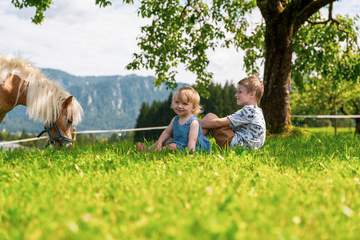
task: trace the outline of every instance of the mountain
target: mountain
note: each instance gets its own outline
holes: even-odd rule
[[[135,126],[137,117],[142,103],[147,102],[149,103],[155,100],[165,100],[171,92],[165,86],[155,87],[153,83],[153,77],[144,77],[135,75],[119,76],[77,76],[55,69],[42,69],[43,73],[50,79],[55,80],[69,92],[77,98],[84,110],[84,118],[76,130],[105,129],[130,128]],[[6,129],[7,131],[16,132],[24,130],[28,132],[38,132],[43,128],[42,124],[30,120],[26,115],[26,108],[22,106],[18,106],[7,114],[0,126],[0,130]]]

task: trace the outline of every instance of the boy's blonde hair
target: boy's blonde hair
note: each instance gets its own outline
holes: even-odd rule
[[[181,102],[190,103],[188,102],[192,103],[194,108],[192,112],[195,115],[201,113],[202,109],[200,105],[200,98],[199,94],[194,88],[187,86],[186,87],[182,87],[175,92],[172,98],[172,101],[171,108],[174,108],[174,101],[176,100],[180,100]]]
[[[263,95],[264,89],[262,81],[261,81],[257,75],[252,75],[250,76],[245,78],[239,81],[238,84],[246,88],[248,92],[255,93],[256,99],[258,103],[259,103]]]

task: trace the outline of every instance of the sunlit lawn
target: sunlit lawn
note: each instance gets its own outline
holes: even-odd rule
[[[360,232],[360,137],[356,137],[346,129],[335,136],[332,129],[310,130],[288,137],[270,137],[263,149],[256,151],[244,151],[240,149],[221,151],[214,148],[211,154],[153,153],[136,153],[131,143],[106,144],[78,147],[69,152],[63,151],[30,149],[13,151],[0,151],[0,239],[224,239],[359,239]]]

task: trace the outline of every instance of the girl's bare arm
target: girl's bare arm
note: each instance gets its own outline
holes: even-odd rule
[[[164,142],[172,136],[172,133],[173,119],[167,127],[161,134],[158,139],[155,143],[155,149],[157,150],[161,150],[162,147]]]
[[[196,120],[195,120],[191,123],[190,127],[188,139],[188,146],[187,146],[190,152],[194,152],[196,148],[197,138],[198,140],[199,126],[199,122]]]

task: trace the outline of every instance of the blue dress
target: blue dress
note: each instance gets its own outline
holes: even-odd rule
[[[193,116],[183,124],[179,124],[179,116],[175,116],[173,123],[173,128],[172,132],[173,138],[173,143],[175,143],[176,144],[178,149],[183,150],[188,146],[188,139],[190,128],[191,123],[195,120],[197,120],[198,119],[194,116]],[[196,146],[196,150],[205,151],[210,152],[210,143],[208,139],[203,134],[201,126],[199,126],[199,131]]]

